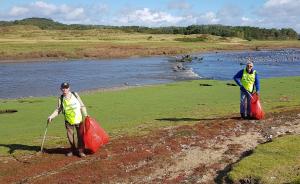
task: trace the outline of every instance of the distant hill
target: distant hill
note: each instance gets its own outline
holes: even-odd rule
[[[53,21],[52,19],[42,18],[28,18],[26,19],[13,21],[15,22],[12,22],[16,25],[30,25],[40,27],[42,29],[60,29],[64,27],[65,25],[61,23]]]
[[[21,25],[30,25],[40,27],[38,28],[43,29],[48,30],[46,29],[53,30],[63,30],[82,29],[91,29],[100,28],[104,26],[93,25],[89,25],[73,24],[69,25],[57,22],[51,19],[45,18],[38,18],[32,17],[34,18],[28,18],[20,20],[10,21],[0,21],[0,26],[4,26]]]
[[[235,26],[213,25],[193,25],[185,27],[161,27],[153,28],[138,26],[113,26],[93,25],[73,24],[69,25],[57,22],[51,19],[43,18],[26,18],[26,19],[11,21],[0,21],[0,26],[26,25],[30,25],[39,27],[40,29],[59,30],[78,30],[97,29],[101,28],[108,29],[114,29],[121,30],[127,32],[136,32],[154,34],[182,34],[186,35],[195,34],[208,34],[225,37],[238,37],[244,39],[250,40],[254,39],[261,40],[295,40],[299,38],[298,33],[291,28],[273,29],[275,28],[270,29],[254,27],[246,26]]]

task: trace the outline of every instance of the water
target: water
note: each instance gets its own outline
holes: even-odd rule
[[[194,72],[203,77],[206,78],[222,80],[228,80],[232,79],[235,74],[241,69],[245,68],[245,64],[250,57],[254,62],[254,68],[258,73],[261,78],[281,77],[288,76],[300,76],[300,49],[283,49],[285,50],[265,51],[248,51],[216,53],[216,52],[213,53],[194,55],[198,57],[203,57],[203,60],[193,62],[187,65],[188,67],[192,68]]]
[[[0,98],[15,98],[33,96],[42,96],[57,95],[60,93],[59,88],[60,84],[64,81],[70,82],[73,91],[79,91],[102,88],[119,87],[130,85],[132,86],[139,85],[165,83],[181,80],[192,79],[196,79],[189,70],[186,70],[182,72],[173,72],[172,68],[174,63],[168,61],[168,58],[164,57],[146,57],[144,58],[116,59],[112,60],[100,60],[102,61],[92,60],[64,61],[50,62],[15,63],[11,64],[0,64],[0,82],[1,86],[0,93]]]
[[[218,53],[214,52],[205,54],[193,55],[199,57],[203,57],[203,60],[194,60],[193,62],[185,64],[186,69],[178,72],[173,72],[175,63],[171,57],[154,57],[102,60],[86,60],[68,61],[46,62],[20,63],[0,64],[0,98],[16,98],[32,96],[39,96],[60,95],[59,86],[63,81],[71,82],[72,90],[79,91],[115,87],[165,83],[183,80],[206,78],[225,80],[230,80],[237,71],[245,67],[244,64],[249,57],[255,60],[254,66],[261,78],[279,77],[286,76],[299,76],[300,70],[300,49],[286,49],[285,50],[269,51],[251,51]]]

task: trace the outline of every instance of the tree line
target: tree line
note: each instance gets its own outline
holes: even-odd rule
[[[165,27],[153,28],[133,26],[128,26],[118,27],[121,29],[128,32],[136,32],[156,34],[181,34],[185,35],[196,34],[208,34],[225,37],[238,37],[244,39],[250,40],[254,39],[261,40],[291,40],[298,39],[298,35],[296,31],[291,28],[287,28],[277,29],[274,28],[270,29],[254,27],[246,26],[235,26],[213,25],[191,25],[186,27]]]
[[[135,32],[153,34],[180,34],[184,35],[199,34],[208,34],[225,37],[238,37],[244,39],[250,40],[254,39],[261,40],[292,40],[299,39],[299,36],[297,32],[291,28],[287,28],[277,29],[274,28],[270,29],[255,27],[247,26],[235,26],[213,25],[192,25],[185,27],[177,27],[173,26],[165,27],[154,27],[154,28],[139,26],[115,26],[93,25],[73,24],[69,25],[56,22],[51,19],[43,18],[27,18],[27,19],[11,21],[0,21],[0,26],[23,25],[31,25],[39,27],[40,29],[51,30],[77,30],[100,29],[114,29],[121,30],[127,32]]]

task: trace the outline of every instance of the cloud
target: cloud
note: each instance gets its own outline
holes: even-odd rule
[[[30,17],[41,17],[50,18],[63,23],[96,24],[121,26],[122,25],[133,25],[154,27],[159,26],[187,26],[193,24],[215,24],[230,25],[234,26],[238,25],[263,27],[268,28],[276,28],[291,27],[300,33],[300,16],[299,12],[300,6],[300,0],[265,0],[263,4],[255,6],[255,8],[246,9],[246,7],[242,8],[234,4],[226,4],[218,10],[210,11],[196,11],[192,5],[186,0],[168,0],[166,6],[166,10],[151,9],[147,7],[137,8],[136,5],[124,5],[123,8],[116,10],[110,7],[101,0],[81,6],[60,3],[55,4],[50,1],[44,1],[38,0],[28,4],[18,5],[13,6],[9,9],[0,12],[0,19],[11,20]]]
[[[109,12],[109,8],[107,4],[100,4],[96,5],[92,8],[96,11],[98,12],[96,13],[105,13]]]
[[[21,16],[26,14],[29,10],[28,8],[21,7],[16,6],[12,7],[13,8],[9,11],[9,15],[12,16]]]
[[[58,11],[59,7],[55,6],[56,5],[46,3],[42,1],[38,1],[36,2],[31,4],[32,11],[33,10],[37,10],[41,12],[43,12],[44,15],[50,15]]]
[[[47,3],[43,1],[37,1],[27,5],[15,6],[12,7],[9,11],[9,16],[11,16],[10,19],[15,18],[15,19],[19,18],[34,17],[45,17],[49,18],[56,19],[63,22],[73,21],[77,21],[78,23],[87,19],[86,12],[85,14],[85,9],[81,7],[73,7],[65,4],[59,5],[58,5]]]
[[[300,25],[299,27],[300,17],[299,11],[300,7],[300,0],[267,0],[260,9],[256,11],[257,15],[260,17],[261,21],[259,22],[261,26],[268,27],[274,27],[278,28],[289,27],[293,28],[300,32]]]
[[[242,15],[243,17],[242,9],[239,7],[234,5],[228,4],[224,6],[216,13],[217,20],[218,19],[220,24],[229,25],[238,25],[240,22]]]
[[[41,1],[34,2],[31,6],[35,12],[43,16],[59,17],[66,20],[81,20],[85,18],[85,12],[83,8],[79,7],[72,7],[64,4],[60,5],[49,4]]]
[[[185,10],[190,9],[191,7],[191,5],[187,2],[183,0],[173,0],[168,3],[168,8],[170,9]]]
[[[198,15],[197,18],[197,24],[213,24],[232,25],[239,25],[241,22],[241,17],[243,17],[242,11],[240,7],[233,5],[228,4],[224,6],[219,10],[215,12],[211,11],[204,12]]]
[[[151,11],[151,10],[147,8],[142,8],[144,9],[140,9],[125,13],[124,12],[122,16],[121,14],[121,18],[116,18],[119,23],[127,25],[135,25],[154,26],[173,25],[175,25],[185,19],[184,17],[178,16],[174,16],[168,13],[160,11]]]
[[[287,6],[292,5],[290,4],[296,1],[294,0],[268,0],[264,5],[264,7],[268,8],[269,7],[273,7],[282,6],[282,5],[284,6],[289,5]]]
[[[200,15],[195,19],[197,19],[196,23],[199,24],[215,24],[219,23],[220,19],[218,18],[217,17],[215,13],[213,12],[208,12],[204,13]]]
[[[263,6],[261,10],[258,11],[258,14],[262,16],[272,17],[277,19],[278,18],[296,17],[300,17],[299,14],[300,4],[300,0],[268,0]]]
[[[83,8],[76,8],[74,9],[68,13],[66,15],[66,19],[68,20],[72,20],[81,19],[85,18],[85,14],[83,13],[85,13]]]

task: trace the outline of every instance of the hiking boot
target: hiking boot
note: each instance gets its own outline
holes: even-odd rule
[[[68,157],[69,157],[73,156],[73,152],[69,152],[65,155]]]
[[[244,113],[241,113],[241,117],[242,119],[246,119],[246,117]]]
[[[80,158],[82,158],[86,157],[86,154],[82,152],[80,152],[79,155]]]

